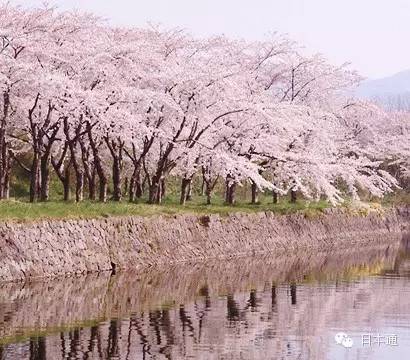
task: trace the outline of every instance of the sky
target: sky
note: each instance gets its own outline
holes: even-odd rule
[[[48,0],[49,4],[57,5],[63,9],[77,9],[90,11],[107,19],[114,25],[142,27],[150,23],[160,23],[168,27],[181,27],[200,37],[217,34],[224,34],[232,37],[263,40],[269,33],[276,32],[285,33],[305,47],[307,53],[322,52],[333,64],[351,63],[353,68],[366,77],[373,79],[388,76],[410,68],[410,0],[201,0]],[[12,2],[29,7],[43,4],[43,0],[13,0]]]

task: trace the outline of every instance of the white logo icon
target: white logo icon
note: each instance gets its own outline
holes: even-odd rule
[[[335,340],[337,344],[341,345],[346,348],[351,348],[353,345],[353,341],[346,333],[340,332],[335,335]]]

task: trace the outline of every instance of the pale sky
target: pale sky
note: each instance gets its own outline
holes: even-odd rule
[[[150,22],[159,23],[169,27],[182,27],[199,36],[219,34],[250,39],[262,39],[268,34],[274,31],[285,33],[303,45],[311,52],[320,52],[327,56],[331,62],[337,64],[348,62],[363,75],[372,78],[384,77],[410,68],[410,0],[201,0],[49,0],[48,3],[57,5],[64,9],[74,8],[89,11],[106,18],[116,25],[143,26]],[[28,6],[42,4],[43,0],[14,0],[13,2]]]

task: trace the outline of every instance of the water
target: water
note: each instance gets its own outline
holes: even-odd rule
[[[165,269],[152,269],[142,274],[121,273],[93,275],[22,284],[0,284],[0,359],[131,359],[406,359],[410,358],[410,254],[401,248],[381,247],[329,254],[297,254],[293,256],[257,258],[179,266]],[[342,331],[353,340],[353,346],[348,348],[336,343],[334,336]]]

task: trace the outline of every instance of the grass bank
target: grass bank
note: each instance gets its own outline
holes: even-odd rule
[[[102,203],[90,201],[86,201],[79,203],[72,202],[54,201],[39,203],[30,203],[26,201],[20,201],[12,200],[0,202],[0,219],[27,220],[45,219],[49,218],[54,219],[64,219],[95,218],[117,216],[138,216],[171,215],[187,213],[200,214],[216,214],[225,215],[236,212],[251,213],[255,212],[268,211],[281,214],[293,213],[297,211],[304,211],[309,214],[315,214],[330,206],[327,202],[323,201],[315,202],[309,202],[301,200],[296,203],[291,203],[285,199],[276,204],[269,203],[267,200],[257,204],[250,204],[247,202],[238,202],[235,206],[225,205],[221,199],[217,199],[213,205],[205,205],[203,198],[197,197],[183,206],[179,205],[175,198],[167,198],[163,205],[149,205],[144,202],[138,203],[131,203],[124,201],[119,203],[110,201],[106,203]]]
[[[59,200],[52,200],[47,202],[29,203],[25,197],[17,200],[0,201],[0,220],[22,220],[55,219],[70,219],[95,218],[121,216],[139,216],[172,215],[188,213],[201,215],[210,214],[226,215],[237,212],[247,213],[262,212],[271,212],[281,214],[289,214],[302,211],[306,216],[315,216],[331,206],[327,201],[323,200],[316,202],[299,199],[296,203],[291,203],[287,197],[280,198],[278,204],[273,204],[270,196],[261,196],[259,204],[251,204],[245,199],[239,199],[236,205],[226,205],[222,197],[214,197],[212,205],[206,205],[203,197],[197,195],[184,206],[179,205],[179,200],[178,196],[169,195],[162,205],[148,205],[144,199],[137,203],[130,203],[125,200],[121,202],[110,201],[103,203],[87,200],[77,204],[73,201],[66,202]],[[396,194],[385,198],[382,202],[368,202],[371,208],[389,207],[410,203],[409,194]],[[351,208],[351,203],[347,200],[342,206]]]

